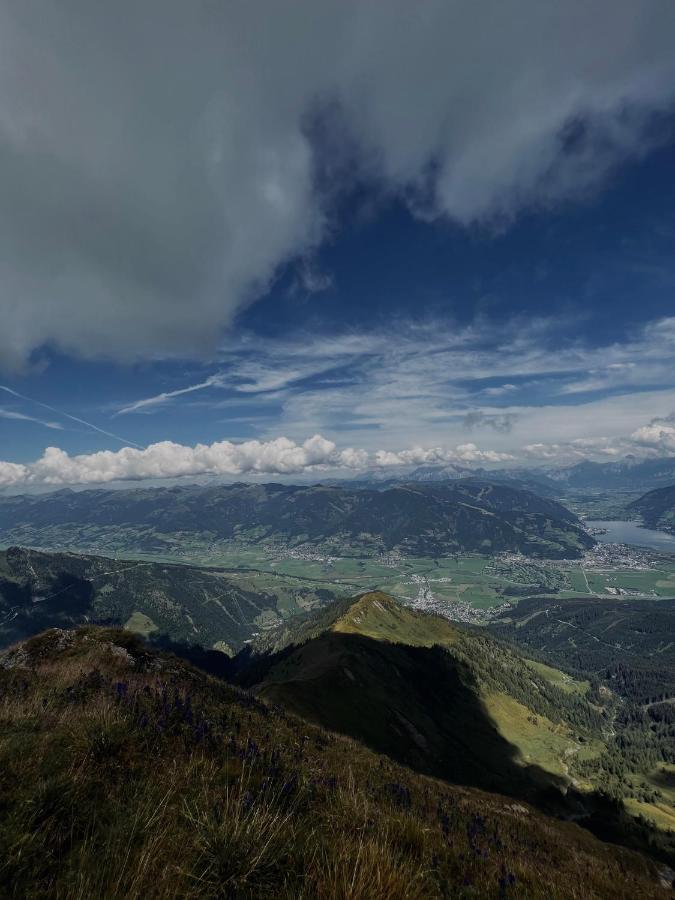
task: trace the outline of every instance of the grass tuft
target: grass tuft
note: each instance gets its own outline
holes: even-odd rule
[[[206,676],[171,656],[142,655],[133,643],[125,647],[135,659],[123,667],[114,631],[85,628],[75,633],[72,642],[44,635],[28,667],[0,671],[0,896],[10,898],[173,900],[188,898],[275,898],[279,900],[409,900],[464,897],[636,898],[665,896],[652,864],[637,854],[602,843],[573,824],[558,823],[504,797],[452,786],[413,773],[351,740],[333,735]]]

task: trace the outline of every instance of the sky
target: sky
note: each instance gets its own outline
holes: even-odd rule
[[[570,0],[563,4],[526,0],[430,0],[413,8],[400,0],[369,4],[347,0],[298,0],[294,3],[151,0],[96,5],[83,0],[0,2],[0,489],[211,476],[231,478],[338,476],[424,464],[483,466],[553,466],[675,453],[675,5],[659,0]]]

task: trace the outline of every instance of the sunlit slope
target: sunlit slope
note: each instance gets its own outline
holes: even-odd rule
[[[584,744],[570,761],[577,777],[591,782],[600,790],[622,802],[635,814],[642,814],[670,837],[660,838],[675,845],[675,791],[671,775],[675,767],[675,600],[664,598],[589,598],[562,599],[528,598],[492,622],[488,629],[513,643],[524,655],[537,657],[541,662],[530,662],[547,678],[558,679],[548,668],[555,664],[566,672],[564,689],[582,694],[595,706],[604,707],[605,726],[602,737],[606,746],[599,755],[588,757],[589,744]]]
[[[460,633],[449,621],[441,617],[425,615],[399,603],[386,593],[376,591],[367,593],[348,604],[345,612],[336,619],[329,629],[337,633],[355,634],[396,643],[427,647],[437,644],[446,646],[456,642]]]

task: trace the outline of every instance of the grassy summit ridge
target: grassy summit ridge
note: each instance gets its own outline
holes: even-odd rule
[[[672,705],[660,703],[634,712],[622,700],[612,679],[604,687],[592,673],[577,672],[577,678],[542,662],[480,629],[472,629],[402,606],[382,592],[372,592],[322,610],[294,630],[289,622],[275,644],[276,652],[261,655],[244,673],[245,682],[262,696],[332,730],[346,734],[423,773],[531,800],[547,811],[576,818],[597,833],[647,849],[670,861],[675,857],[675,836],[667,827],[673,822],[669,805],[672,756]],[[634,818],[639,813],[660,828]]]
[[[74,631],[51,630],[0,656],[0,894],[9,897],[113,898],[254,897],[396,900],[400,898],[472,897],[629,898],[668,896],[653,864],[637,854],[602,843],[574,824],[557,822],[501,796],[447,785],[414,773],[348,739],[324,731],[239,690],[220,683],[173,657],[148,651],[135,637],[120,631],[87,627]]]
[[[419,613],[395,601],[391,596],[379,591],[366,593],[348,605],[346,612],[332,624],[331,631],[342,633],[353,633],[377,639],[408,644],[412,646],[432,646],[436,644],[448,645],[456,642],[461,632],[447,620],[438,616],[431,616]]]

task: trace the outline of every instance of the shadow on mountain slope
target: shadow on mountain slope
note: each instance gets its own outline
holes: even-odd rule
[[[374,749],[418,771],[451,781],[528,798],[553,789],[557,795],[564,786],[563,780],[535,766],[518,763],[516,748],[503,738],[485,710],[470,669],[439,647],[420,647],[390,643],[355,634],[327,632],[320,637],[254,663],[238,679],[261,696],[278,703],[327,728],[354,737]]]
[[[30,585],[19,583],[10,579],[0,578],[1,617],[0,622],[0,645],[6,645],[25,639],[46,629],[56,627],[69,628],[82,623],[90,609],[94,594],[91,582],[63,570],[57,573],[49,585],[40,590]]]
[[[145,638],[145,643],[154,650],[172,654],[189,662],[200,670],[220,679],[230,682],[235,682],[238,670],[242,667],[244,659],[248,659],[249,655],[246,651],[241,651],[235,659],[222,652],[204,647],[199,644],[189,644],[175,640],[163,633],[151,635]]]
[[[532,803],[550,815],[577,822],[601,839],[645,852],[673,866],[673,848],[656,840],[653,828],[629,815],[621,803],[596,792],[578,792],[563,778],[519,758],[519,749],[504,738],[484,707],[473,672],[441,647],[419,647],[385,642],[358,634],[327,632],[300,645],[291,645],[276,653],[257,655],[247,647],[233,659],[215,651],[175,642],[165,636],[152,636],[152,645],[180,656],[206,672],[249,689],[266,700],[330,731],[344,734],[415,771],[453,783],[496,792]]]

